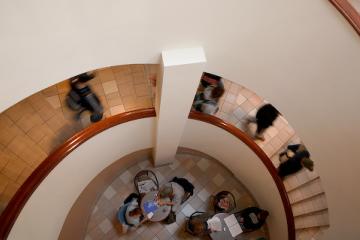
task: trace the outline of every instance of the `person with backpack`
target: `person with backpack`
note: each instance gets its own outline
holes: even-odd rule
[[[171,206],[171,212],[169,216],[165,221],[168,224],[176,221],[176,213],[180,208],[181,204],[186,201],[189,197],[193,195],[194,187],[187,179],[183,178],[174,177],[171,181],[160,188],[159,193],[159,199],[168,197],[172,201],[168,202],[164,202],[158,201],[158,204],[163,205],[167,205]]]

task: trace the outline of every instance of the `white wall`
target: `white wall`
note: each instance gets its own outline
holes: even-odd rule
[[[181,146],[197,150],[205,153],[217,159],[225,165],[247,188],[255,198],[261,208],[268,210],[270,214],[267,221],[270,238],[276,240],[287,239],[287,223],[285,213],[280,196],[275,183],[268,171],[261,161],[251,149],[241,141],[226,131],[210,124],[194,120],[188,120],[181,142]]]
[[[326,239],[356,239],[360,234],[356,213],[360,211],[360,193],[353,188],[353,184],[359,181],[360,162],[356,159],[360,154],[358,144],[360,113],[356,110],[360,101],[359,87],[360,39],[345,19],[328,1],[300,0],[287,1],[235,0],[222,1],[212,0],[184,1],[110,0],[105,2],[91,0],[69,1],[34,0],[30,2],[14,0],[0,2],[0,80],[2,84],[0,90],[0,111],[27,96],[54,83],[86,70],[112,65],[135,63],[157,63],[162,49],[203,46],[207,57],[207,71],[216,73],[249,87],[276,105],[294,127],[310,149],[327,194],[330,211],[331,226]]]
[[[57,239],[69,210],[88,183],[104,169],[115,161],[124,156],[135,151],[153,147],[154,123],[155,118],[146,118],[125,123],[109,129],[97,135],[84,143],[67,156],[45,179],[39,186],[30,198],[21,212],[14,225],[9,235],[8,239],[35,239],[40,240]]]

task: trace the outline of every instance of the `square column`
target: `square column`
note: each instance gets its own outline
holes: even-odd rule
[[[155,103],[155,107],[157,115],[155,145],[153,154],[155,166],[167,164],[173,161],[182,136],[183,131],[187,120],[200,79],[205,67],[206,59],[203,49],[201,48],[194,48],[170,50],[162,52],[162,70],[157,82],[157,91]]]

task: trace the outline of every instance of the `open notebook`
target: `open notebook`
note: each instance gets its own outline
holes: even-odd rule
[[[225,218],[224,217],[224,221],[228,228],[230,232],[232,237],[236,237],[238,235],[243,232],[243,231],[240,226],[240,225],[237,220],[234,214],[231,214],[231,215]]]

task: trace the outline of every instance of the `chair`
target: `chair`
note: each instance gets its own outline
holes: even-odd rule
[[[124,225],[128,225],[125,218],[126,211],[130,203],[128,203],[123,205],[122,205],[119,209],[117,213],[117,219],[120,223]]]
[[[194,218],[199,218],[201,221],[205,223],[210,217],[211,219],[211,214],[204,212],[197,211],[193,213],[192,213],[188,219],[185,225],[185,231],[194,236],[198,236],[199,237],[204,236],[208,234],[209,233],[205,232],[204,233],[199,235],[199,234],[194,233],[190,226],[191,220],[196,219]]]
[[[231,192],[227,191],[222,191],[218,193],[214,196],[214,198],[213,205],[215,213],[226,212],[228,213],[232,211],[236,208],[236,200],[234,196]],[[223,209],[219,207],[220,198],[221,199],[225,197],[227,197],[229,200],[229,208],[226,210]]]
[[[141,194],[145,194],[151,191],[158,191],[159,189],[159,185],[158,180],[154,172],[153,172],[149,170],[143,170],[139,172],[138,172],[135,177],[134,180],[135,187],[138,193]]]

